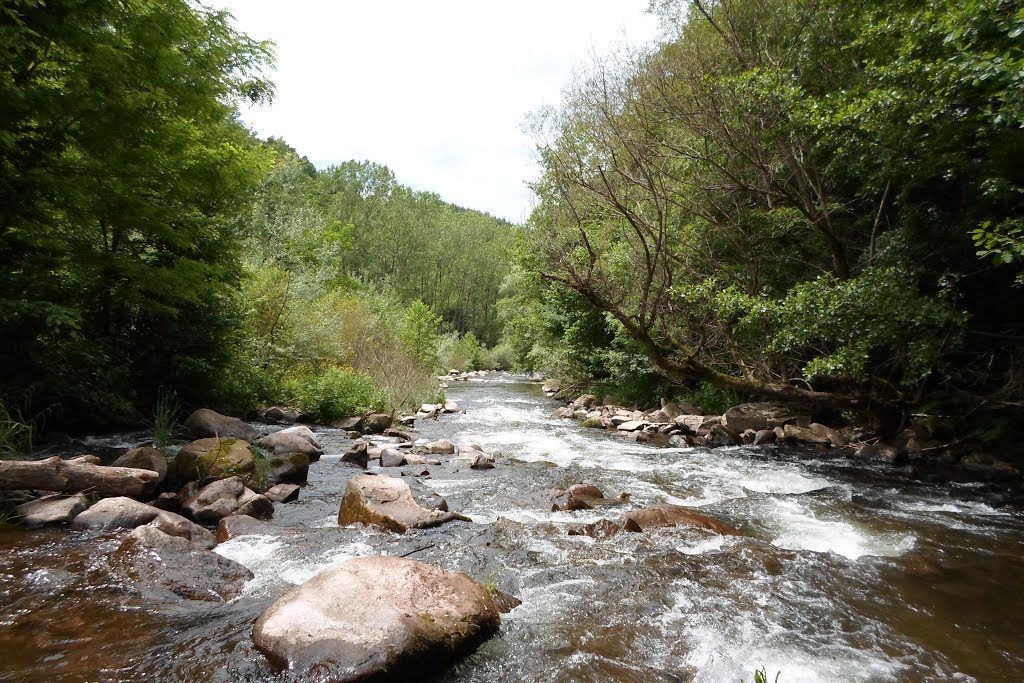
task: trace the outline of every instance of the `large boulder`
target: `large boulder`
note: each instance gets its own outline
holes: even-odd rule
[[[749,429],[756,431],[770,429],[787,424],[792,424],[804,427],[810,426],[811,418],[807,413],[797,410],[792,406],[778,403],[766,402],[757,402],[738,405],[728,410],[723,416],[722,424],[736,432],[741,433]]]
[[[158,449],[151,447],[142,447],[129,450],[111,464],[115,467],[122,467],[155,471],[158,475],[158,483],[163,481],[166,477],[168,472],[168,465],[166,456]]]
[[[407,483],[398,478],[372,475],[358,475],[349,480],[338,514],[338,525],[345,525],[358,523],[376,526],[402,534],[410,528],[430,528],[454,520],[471,521],[467,517],[454,513],[427,509],[416,502]]]
[[[741,535],[737,529],[729,525],[699,513],[691,508],[667,504],[657,504],[647,508],[625,512],[622,525],[626,531],[641,532],[652,528],[682,526],[694,527],[722,535]]]
[[[252,631],[254,643],[275,665],[302,679],[328,680],[337,683],[386,677],[390,680],[416,680],[468,653],[497,632],[501,619],[490,592],[470,577],[410,559],[391,557],[365,557],[348,561],[324,571],[284,595],[259,617]]]
[[[392,419],[390,415],[381,413],[379,414],[373,414],[369,415],[364,418],[364,432],[372,434],[381,434],[391,425]]]
[[[77,528],[98,530],[131,529],[150,524],[167,534],[187,539],[203,546],[212,548],[215,544],[214,536],[211,532],[181,516],[125,497],[105,498],[74,518],[72,525]]]
[[[317,459],[324,453],[316,436],[308,426],[300,425],[281,430],[268,435],[257,442],[259,446],[272,450],[275,455],[281,455],[295,452],[304,454],[312,459]]]
[[[183,424],[183,429],[188,438],[199,439],[213,437],[242,439],[248,441],[253,441],[260,435],[254,428],[240,419],[223,415],[209,409],[201,408],[190,414]]]
[[[265,461],[263,468],[267,486],[272,486],[278,484],[303,484],[307,482],[310,463],[310,457],[304,453],[293,452],[269,458]]]
[[[196,520],[204,523],[211,524],[233,514],[245,515],[264,520],[272,518],[273,512],[273,503],[265,497],[247,488],[240,477],[230,477],[214,481],[204,487],[192,498],[184,502],[183,510]]]
[[[70,523],[77,516],[89,507],[86,497],[80,493],[72,496],[58,495],[48,496],[20,504],[16,508],[16,513],[19,523],[29,528]]]
[[[210,551],[201,545],[182,538],[169,535],[151,525],[135,528],[111,557],[111,565],[138,583],[159,586],[184,599],[210,601],[231,600],[239,595],[245,582],[253,577],[252,573],[241,564]]]
[[[214,438],[208,438],[195,441],[183,447],[178,453],[175,459],[175,469],[180,482],[188,482],[210,477],[225,477],[238,476],[242,478],[251,486],[256,486],[258,477],[255,459],[248,443],[242,440],[231,438],[222,439]]]

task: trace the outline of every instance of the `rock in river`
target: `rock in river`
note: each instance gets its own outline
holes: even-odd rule
[[[391,557],[366,557],[348,561],[324,571],[284,595],[260,616],[253,629],[254,644],[275,664],[304,679],[310,677],[335,682],[360,681],[385,675],[394,680],[418,680],[427,670],[435,670],[468,653],[496,632],[501,619],[490,593],[471,577],[410,559]]]
[[[650,507],[625,513],[622,527],[627,531],[640,532],[653,528],[677,526],[688,526],[702,529],[723,535],[741,535],[737,529],[725,523],[699,513],[691,508],[667,504],[657,504]]]
[[[183,424],[183,428],[187,436],[195,439],[199,439],[211,437],[234,438],[250,441],[258,438],[259,434],[254,428],[240,419],[223,415],[209,409],[201,408],[190,414]]]
[[[16,511],[19,522],[25,526],[31,528],[43,526],[69,523],[78,515],[88,508],[88,503],[83,493],[70,496],[60,495],[46,496],[17,506]]]
[[[210,477],[223,477],[238,476],[243,478],[250,487],[255,487],[257,483],[256,463],[248,443],[241,440],[230,438],[224,439],[208,438],[195,441],[183,447],[178,453],[175,459],[175,466],[180,483],[184,483]]]
[[[111,464],[115,467],[123,467],[148,470],[158,473],[158,483],[163,481],[166,477],[168,472],[167,458],[161,451],[152,447],[142,447],[129,450]]]
[[[273,433],[257,441],[258,445],[272,450],[275,455],[282,455],[295,452],[305,454],[311,459],[319,459],[323,452],[320,444],[316,436],[309,427],[301,425],[287,428]]]
[[[338,514],[338,525],[359,523],[378,526],[401,534],[411,528],[429,528],[454,520],[471,521],[465,516],[450,512],[430,510],[418,504],[412,495],[409,485],[399,478],[374,475],[358,475],[349,480]]]
[[[111,558],[111,564],[137,582],[161,586],[180,597],[193,600],[214,601],[229,600],[238,596],[245,582],[253,577],[252,573],[242,565],[208,550],[201,545],[182,538],[171,536],[152,526],[144,526],[134,529]]]
[[[72,523],[77,528],[108,530],[124,528],[135,528],[149,523],[165,533],[199,543],[205,547],[212,547],[215,543],[213,533],[174,513],[153,507],[126,497],[113,497],[102,500],[77,516]]]

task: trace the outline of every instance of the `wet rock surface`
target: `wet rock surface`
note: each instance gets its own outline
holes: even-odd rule
[[[289,592],[260,616],[252,630],[255,645],[277,665],[301,676],[315,675],[331,681],[360,681],[385,673],[393,680],[415,677],[444,667],[455,658],[469,652],[496,632],[501,618],[488,590],[465,574],[447,572],[435,566],[408,559],[385,557],[369,557],[352,560],[323,572]]]
[[[404,533],[410,529],[429,528],[456,520],[471,521],[466,517],[450,512],[425,508],[415,500],[407,483],[398,478],[379,475],[359,475],[349,480],[338,514],[338,525],[361,524],[376,526],[399,533]]]
[[[245,582],[253,577],[252,573],[242,565],[210,551],[201,545],[179,537],[169,535],[154,526],[142,526],[133,530],[111,558],[112,565],[131,580],[149,587],[159,587],[187,600],[220,601],[233,599],[239,595]]]

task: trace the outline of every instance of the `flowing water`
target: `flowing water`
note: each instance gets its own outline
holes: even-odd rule
[[[906,484],[835,457],[776,449],[653,448],[550,416],[555,404],[513,375],[493,375],[453,387],[448,394],[468,412],[418,423],[415,437],[475,443],[503,454],[495,470],[475,471],[451,465],[401,468],[409,480],[417,478],[475,521],[399,535],[364,527],[338,528],[335,516],[346,482],[357,470],[338,461],[352,443],[341,431],[320,430],[327,454],[312,466],[299,503],[280,506],[265,533],[231,539],[215,551],[247,566],[255,575],[240,598],[226,604],[168,600],[108,570],[106,559],[123,535],[64,530],[0,532],[0,681],[291,681],[294,677],[273,671],[250,642],[250,626],[261,611],[286,590],[336,562],[372,554],[405,555],[460,571],[521,598],[524,603],[505,616],[499,634],[437,679],[454,683],[509,681],[750,681],[761,666],[781,681],[968,681],[1019,680],[1024,669],[1024,524],[1018,514],[971,501],[970,490]],[[552,513],[551,490],[582,482],[598,485],[609,497],[626,491],[634,508],[662,501],[692,507],[742,529],[743,537],[723,537],[692,529],[668,528],[598,540],[566,533],[570,527],[620,515],[618,508]],[[97,448],[119,440],[95,440]]]

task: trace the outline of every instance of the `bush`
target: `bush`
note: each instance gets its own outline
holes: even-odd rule
[[[483,349],[481,353],[480,366],[482,369],[505,370],[519,369],[516,357],[516,350],[510,342],[504,341],[489,349]]]
[[[301,410],[319,421],[324,422],[362,414],[369,412],[382,412],[386,410],[388,401],[386,393],[380,389],[369,375],[333,366],[321,372],[311,372],[287,381],[289,393]]]

